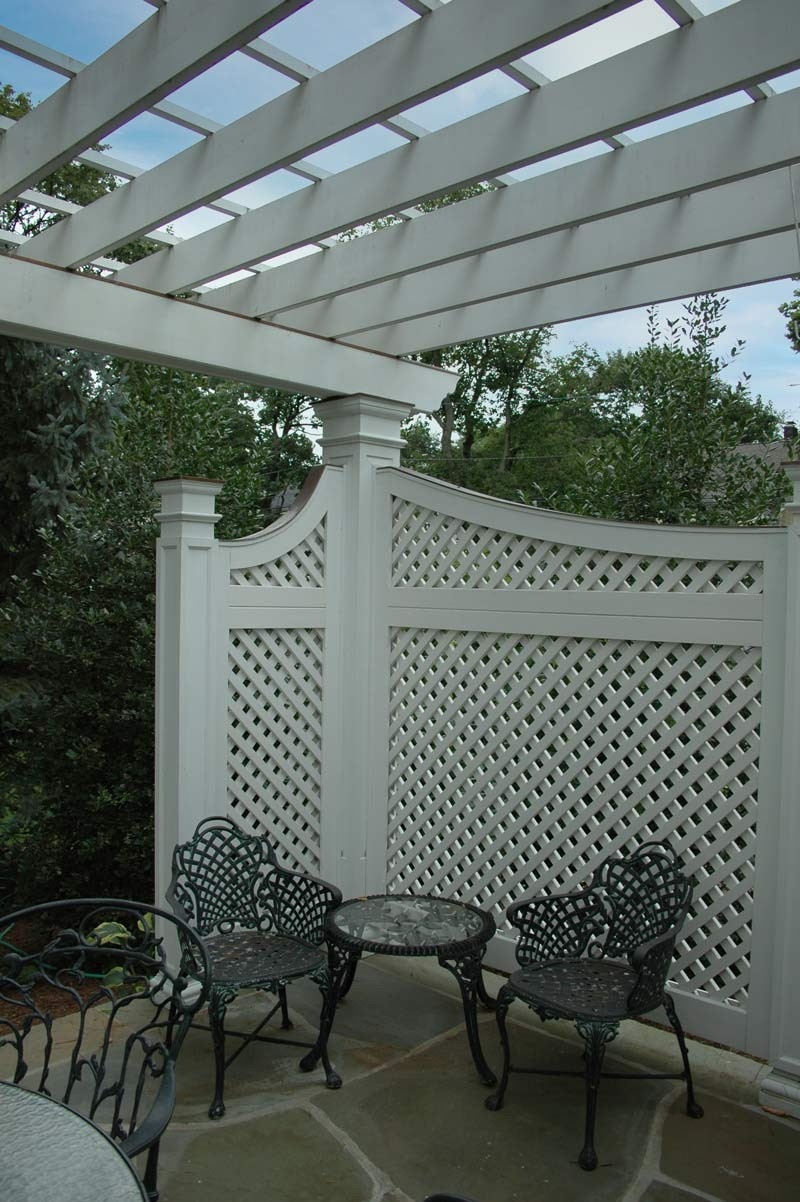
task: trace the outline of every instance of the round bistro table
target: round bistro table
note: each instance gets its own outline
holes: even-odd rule
[[[50,1097],[6,1082],[0,1082],[0,1195],[4,1202],[42,1202],[46,1199],[71,1202],[147,1202],[147,1194],[132,1164],[116,1143],[89,1119]]]
[[[486,991],[482,975],[482,961],[487,944],[497,929],[492,915],[466,903],[423,895],[387,894],[348,900],[327,915],[325,926],[331,977],[330,1023],[332,1024],[336,1006],[351,986],[359,960],[364,952],[395,956],[436,956],[440,965],[452,973],[459,984],[471,1054],[481,1080],[487,1085],[495,1085],[496,1077],[486,1062],[481,1048],[477,1018],[477,999],[490,1009],[495,1004]]]

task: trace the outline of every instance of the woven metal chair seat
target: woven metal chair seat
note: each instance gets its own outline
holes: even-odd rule
[[[550,1015],[579,1020],[620,1020],[630,1016],[628,999],[637,982],[638,974],[628,966],[611,960],[580,959],[540,965],[529,965],[516,972],[509,978],[508,987],[519,998],[535,1009],[545,1011]]]
[[[702,1108],[695,1100],[685,1037],[672,998],[666,986],[675,944],[691,903],[693,883],[675,852],[665,843],[653,842],[642,845],[626,856],[612,855],[598,865],[586,887],[571,892],[540,895],[514,903],[507,911],[508,921],[520,931],[515,951],[519,967],[498,992],[496,1014],[503,1055],[503,1067],[497,1092],[486,1100],[486,1108],[493,1112],[502,1109],[510,1073],[584,1076],[586,1101],[584,1143],[577,1161],[588,1172],[598,1165],[594,1134],[599,1082],[603,1076],[678,1079],[686,1083],[686,1113],[693,1118],[702,1117]],[[534,1010],[542,1020],[565,1019],[573,1020],[584,1043],[584,1070],[512,1065],[506,1013],[516,999]],[[649,1013],[662,1005],[679,1044],[683,1069],[680,1073],[603,1073],[605,1048],[616,1036],[622,1021]]]
[[[229,983],[241,986],[256,985],[292,979],[313,973],[326,963],[325,950],[291,937],[258,930],[238,930],[206,937],[206,945],[212,965],[213,978],[217,985]]]

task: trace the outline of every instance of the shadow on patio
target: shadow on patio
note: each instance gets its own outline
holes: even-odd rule
[[[754,1060],[691,1042],[692,1065],[705,1119],[696,1122],[685,1117],[683,1083],[603,1081],[596,1134],[601,1165],[590,1175],[575,1164],[583,1133],[583,1084],[574,1078],[512,1078],[505,1109],[495,1115],[484,1110],[483,1099],[490,1091],[479,1083],[470,1058],[454,981],[434,964],[373,958],[362,963],[353,990],[337,1014],[331,1048],[345,1083],[340,1092],[326,1091],[321,1068],[306,1077],[297,1068],[299,1052],[276,1045],[251,1045],[226,1076],[226,1118],[214,1123],[206,1117],[214,1080],[210,1036],[192,1031],[179,1062],[179,1105],[162,1144],[160,1182],[162,1202],[330,1202],[417,1202],[436,1190],[456,1191],[482,1202],[687,1202],[691,1199],[727,1202],[794,1202],[800,1173],[800,1123],[766,1113],[757,1106],[757,1081],[767,1068]],[[672,1034],[629,1021],[608,1053],[607,1069],[645,1067],[671,1072],[679,1053]],[[542,1025],[520,1006],[513,1046],[529,1061],[580,1066],[581,1044],[567,1023]],[[307,981],[288,991],[298,1038],[312,1038],[320,995]],[[483,1013],[481,1031],[487,1060],[497,1068],[500,1056],[493,1016]],[[233,1012],[238,1027],[263,1010],[260,998],[242,998]],[[487,984],[493,993],[500,981],[488,975]]]

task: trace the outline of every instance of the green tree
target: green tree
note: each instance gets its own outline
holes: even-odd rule
[[[615,429],[580,460],[575,481],[559,499],[559,507],[600,517],[678,524],[745,525],[775,522],[789,486],[784,473],[763,461],[744,457],[736,446],[756,434],[763,438],[775,437],[779,415],[760,399],[751,397],[745,380],[731,388],[719,374],[728,363],[714,351],[726,328],[722,320],[727,301],[712,294],[686,303],[683,316],[662,328],[655,310],[649,313],[649,345],[631,354],[610,356],[598,380],[615,414]],[[731,360],[740,352],[742,343],[738,341],[730,351]]]
[[[43,345],[0,335],[0,419],[3,429],[3,444],[0,453],[0,502],[4,518],[0,532],[0,601],[7,595],[15,576],[30,574],[42,552],[42,532],[75,498],[75,478],[82,465],[98,453],[111,436],[112,421],[120,415],[124,396],[103,361],[96,356]]]
[[[315,459],[313,444],[299,424],[303,416],[299,401],[275,393],[263,398],[249,388],[143,364],[116,365],[130,398],[114,425],[114,438],[79,474],[72,504],[42,531],[44,547],[36,572],[22,581],[0,612],[2,654],[26,685],[0,698],[5,730],[0,759],[0,876],[10,877],[19,902],[54,894],[104,893],[152,897],[153,832],[154,556],[156,498],[151,484],[155,478],[178,475],[222,478],[220,537],[239,537],[269,523],[276,462],[286,483],[300,484]],[[278,427],[280,446],[276,447],[272,426]]]
[[[779,310],[786,318],[786,336],[795,351],[800,353],[800,289],[795,289],[792,299],[780,305]]]

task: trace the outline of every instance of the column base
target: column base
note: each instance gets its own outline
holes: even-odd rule
[[[777,1110],[795,1119],[800,1119],[800,1077],[787,1074],[773,1068],[769,1074],[760,1082],[758,1100],[760,1105],[770,1110]]]

